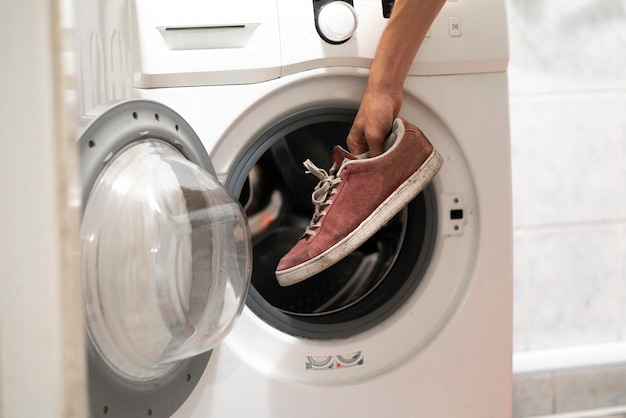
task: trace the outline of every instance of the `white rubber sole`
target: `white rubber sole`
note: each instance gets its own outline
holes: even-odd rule
[[[353,231],[340,241],[318,256],[294,267],[276,272],[276,278],[281,286],[289,286],[305,280],[337,263],[355,250],[379,230],[425,188],[438,172],[443,164],[443,159],[435,149],[421,167],[403,183]]]

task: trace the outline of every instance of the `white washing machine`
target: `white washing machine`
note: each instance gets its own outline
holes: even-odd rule
[[[173,181],[175,191],[194,189],[194,185],[181,186],[183,177],[201,178],[201,208],[227,206],[226,225],[236,225],[233,235],[224,226],[207,245],[193,226],[172,238],[191,272],[189,281],[171,286],[191,292],[221,285],[208,301],[228,300],[217,308],[220,327],[207,331],[213,320],[200,321],[195,341],[181,322],[173,325],[162,302],[178,298],[176,291],[161,299],[148,293],[161,302],[151,319],[182,331],[184,344],[170,345],[151,357],[121,360],[115,344],[143,342],[146,336],[116,335],[98,329],[103,314],[90,317],[90,299],[102,300],[97,292],[86,299],[90,337],[91,405],[93,416],[258,417],[508,417],[511,412],[512,292],[512,226],[507,74],[508,52],[505,0],[448,1],[431,28],[407,78],[402,116],[420,127],[446,160],[432,184],[361,248],[336,266],[301,284],[282,289],[272,274],[279,259],[295,243],[311,215],[310,193],[316,181],[305,175],[301,162],[310,157],[318,166],[328,166],[331,146],[343,143],[359,104],[373,55],[393,0],[232,0],[228,2],[146,0],[97,2],[77,9],[79,81],[78,106],[89,126],[80,140],[84,172],[85,203],[91,199],[94,182],[126,153],[129,165],[139,158],[191,163]],[[226,252],[227,266],[215,269],[207,285],[193,280],[198,271],[211,268],[212,252]],[[136,182],[154,191],[166,184],[146,174]],[[153,263],[158,266],[162,249],[145,244]],[[199,210],[183,192],[183,213]],[[111,143],[94,158],[89,155],[102,142]],[[103,282],[98,269],[90,272],[95,284]],[[135,318],[143,315],[133,307],[126,310]],[[124,242],[122,226],[112,234]],[[98,106],[111,99],[131,99],[126,101]],[[216,204],[209,196],[215,191],[222,196]],[[125,264],[134,260],[111,256]],[[228,201],[229,193],[241,206]],[[96,214],[93,223],[105,218]]]

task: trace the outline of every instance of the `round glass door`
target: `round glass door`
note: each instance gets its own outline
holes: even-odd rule
[[[187,159],[173,146],[161,140],[150,138],[133,143],[124,148],[105,166],[93,187],[85,207],[82,226],[82,270],[84,298],[89,332],[96,347],[106,361],[119,373],[133,379],[152,379],[163,375],[178,361],[212,349],[228,333],[243,308],[251,266],[251,253],[248,226],[241,207],[215,178]]]

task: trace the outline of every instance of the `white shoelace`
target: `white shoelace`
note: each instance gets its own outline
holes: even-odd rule
[[[325,208],[333,202],[330,197],[337,193],[335,186],[342,181],[340,177],[335,177],[336,164],[333,164],[329,171],[318,168],[311,160],[306,160],[303,164],[307,169],[306,174],[311,173],[320,180],[318,184],[313,191],[311,200],[315,207],[315,211],[311,221],[305,230],[304,234],[313,236],[316,234],[315,230],[321,226],[320,221],[321,217],[327,214]]]

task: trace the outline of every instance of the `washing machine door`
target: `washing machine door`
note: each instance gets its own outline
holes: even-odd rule
[[[251,275],[251,241],[247,221],[240,204],[218,181],[206,151],[191,127],[176,112],[156,102],[144,100],[130,100],[104,106],[96,110],[93,119],[79,138],[83,198],[81,272],[86,325],[90,343],[89,367],[92,416],[168,416],[176,410],[193,389],[210,356],[210,352],[231,330],[243,309]]]

